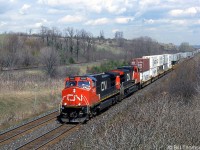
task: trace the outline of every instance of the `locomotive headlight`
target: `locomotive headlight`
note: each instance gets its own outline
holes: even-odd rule
[[[67,104],[68,103],[64,103],[65,107]]]
[[[82,117],[83,116],[83,112],[81,110],[79,113],[79,117]]]
[[[77,92],[76,91],[76,89],[73,89],[73,93]]]

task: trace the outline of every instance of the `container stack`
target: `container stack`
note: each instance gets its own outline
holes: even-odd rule
[[[148,58],[147,59],[145,58],[135,58],[133,59],[131,64],[134,65],[138,66],[140,74],[140,82],[142,83],[147,81],[150,80],[150,62]]]

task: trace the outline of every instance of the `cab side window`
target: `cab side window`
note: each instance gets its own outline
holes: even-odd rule
[[[92,81],[92,87],[95,87],[96,86],[96,82],[93,80]]]
[[[66,88],[69,87],[76,86],[76,81],[67,81],[66,84]]]

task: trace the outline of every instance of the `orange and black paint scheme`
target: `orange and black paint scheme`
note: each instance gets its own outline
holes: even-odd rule
[[[85,122],[103,110],[120,101],[124,98],[129,95],[148,84],[153,82],[167,73],[174,68],[170,68],[162,74],[158,74],[157,76],[152,78],[146,82],[140,83],[141,79],[140,72],[141,74],[144,70],[136,64],[131,66],[127,66],[119,67],[117,69],[106,72],[99,74],[86,75],[82,76],[77,76],[67,77],[65,81],[65,87],[62,91],[62,99],[59,107],[60,113],[58,117],[57,115],[57,119],[60,123],[81,122]],[[145,71],[147,69],[148,63],[147,63]]]
[[[88,120],[92,117],[99,113],[99,112],[120,101],[127,95],[131,92],[136,89],[137,85],[135,83],[134,68],[131,66],[125,66],[125,67],[99,74],[79,76],[66,77],[65,82],[65,87],[62,91],[62,100],[60,106],[60,113],[57,118],[60,123],[79,122],[84,122]]]

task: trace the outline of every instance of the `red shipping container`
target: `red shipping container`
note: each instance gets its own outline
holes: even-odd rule
[[[131,63],[133,65],[139,66],[138,67],[140,71],[140,72],[144,72],[150,70],[150,63],[149,59],[145,58],[134,58]]]

